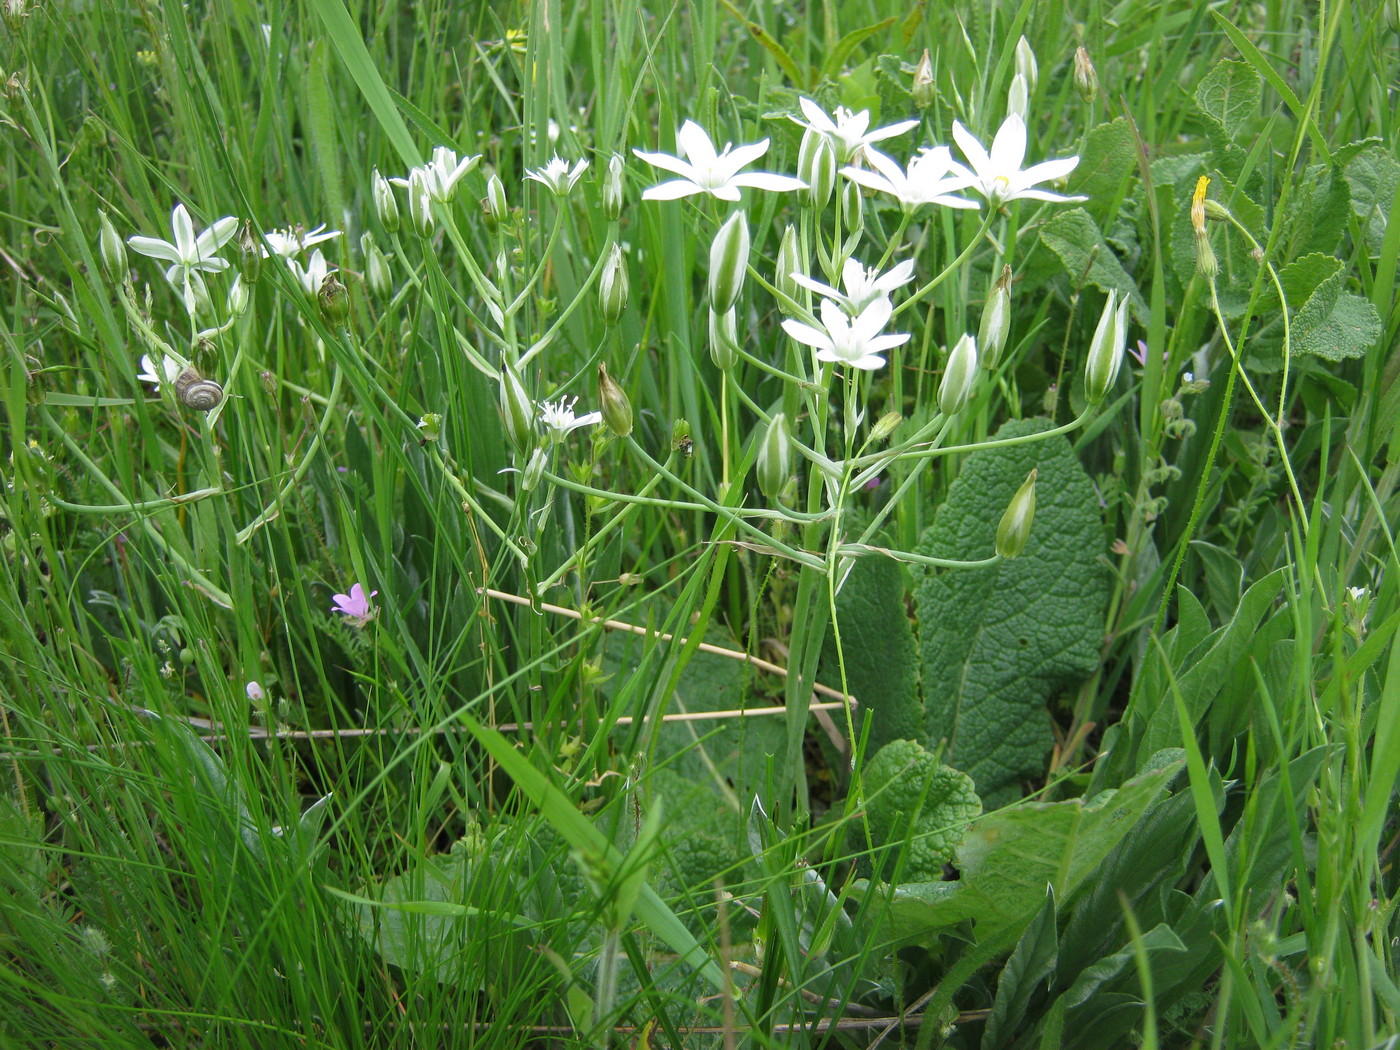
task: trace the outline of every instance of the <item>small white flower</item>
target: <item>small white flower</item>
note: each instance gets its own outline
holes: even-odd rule
[[[855,318],[849,318],[837,303],[829,299],[823,299],[821,305],[822,329],[792,319],[784,320],[781,327],[795,340],[817,348],[816,356],[819,361],[842,363],[858,369],[873,370],[883,366],[886,361],[881,352],[903,344],[911,337],[907,334],[879,334],[892,316],[893,308],[888,298],[879,298]]]
[[[254,680],[247,683],[245,689],[246,695],[249,700],[256,703],[262,702],[265,698],[265,694],[263,688],[260,683]]]
[[[230,216],[218,220],[196,236],[190,215],[183,204],[177,204],[172,213],[173,241],[141,236],[131,236],[127,242],[132,249],[141,254],[171,263],[165,274],[167,280],[181,291],[188,311],[192,313],[209,298],[200,272],[217,273],[227,268],[229,262],[217,256],[217,252],[233,237],[237,227],[237,219]]]
[[[181,362],[168,354],[163,357],[159,373],[150,355],[143,355],[140,362],[143,371],[136,376],[138,381],[151,383],[158,393],[162,384],[173,384],[184,368]]]
[[[412,169],[408,178],[393,178],[390,182],[410,188],[410,192],[425,192],[431,199],[440,203],[450,202],[454,198],[457,183],[478,165],[481,159],[480,154],[458,160],[456,152],[448,147],[434,148],[432,160],[427,164]],[[421,176],[421,188],[415,191],[411,184],[414,175]]]
[[[568,162],[556,155],[542,168],[527,171],[523,179],[537,181],[549,188],[557,197],[567,196],[589,165],[589,161],[585,159],[579,160],[570,171]]]
[[[847,259],[842,270],[842,282],[844,293],[798,272],[790,274],[792,280],[814,292],[837,302],[852,316],[858,315],[879,298],[888,298],[892,291],[913,279],[914,261],[904,261],[882,275],[874,268],[868,269],[854,259]]]
[[[806,189],[806,183],[789,176],[759,172],[741,173],[741,169],[754,162],[768,151],[769,139],[735,148],[729,142],[718,154],[706,130],[688,119],[677,133],[677,144],[681,156],[632,150],[638,158],[656,167],[675,173],[682,177],[650,187],[642,195],[645,200],[671,200],[698,193],[707,193],[721,200],[736,201],[741,200],[740,187],[746,186],[777,191]]]
[[[1182,381],[1185,385],[1194,382],[1194,376],[1192,372],[1188,371],[1183,373],[1182,377]]]
[[[966,175],[974,187],[993,205],[1021,198],[1059,202],[1088,200],[1082,196],[1067,196],[1033,188],[1036,184],[1064,178],[1074,170],[1079,161],[1078,156],[1043,162],[1022,170],[1027,146],[1026,124],[1018,114],[1012,113],[1006,117],[996,135],[989,153],[972,134],[956,120],[953,125],[953,137],[972,167],[971,171],[957,163],[953,169]]]
[[[537,404],[541,421],[549,437],[556,442],[562,441],[573,430],[600,423],[603,417],[599,410],[576,417],[573,410],[578,398],[561,397],[557,402],[541,402]]]
[[[310,258],[305,268],[296,260],[291,258],[287,260],[288,265],[294,275],[310,296],[316,296],[328,274],[334,271],[327,263],[320,249],[316,249]]]
[[[1369,593],[1368,588],[1360,586],[1347,587],[1348,595],[1353,602],[1360,602],[1367,597]]]
[[[873,143],[902,134],[918,124],[918,120],[908,120],[869,131],[870,113],[866,110],[854,113],[843,107],[837,107],[833,116],[827,114],[815,101],[801,97],[799,104],[807,120],[794,122],[827,136],[835,147],[838,164],[851,163]]]
[[[264,234],[263,258],[275,256],[289,259],[294,257],[304,250],[316,244],[341,236],[341,230],[325,232],[327,224],[323,224],[308,232],[300,227],[277,229]]]
[[[874,171],[847,166],[840,173],[858,184],[894,196],[907,208],[930,204],[966,209],[978,209],[978,203],[954,195],[974,183],[972,176],[953,160],[948,146],[924,147],[910,160],[906,172],[889,156],[872,149],[866,150],[866,156]]]

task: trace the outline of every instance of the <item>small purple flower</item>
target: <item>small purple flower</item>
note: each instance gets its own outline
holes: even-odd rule
[[[882,478],[878,475],[865,482],[864,489],[868,492],[878,489],[882,482]]]
[[[332,610],[345,616],[346,622],[355,627],[364,627],[373,617],[376,611],[370,607],[369,599],[378,594],[377,589],[366,596],[360,583],[356,583],[351,586],[349,594],[334,594],[333,599],[335,606]]]
[[[1135,347],[1128,347],[1126,353],[1135,360],[1139,366],[1145,367],[1149,348],[1145,341],[1138,340]],[[1164,351],[1162,357],[1163,362],[1166,363],[1170,357],[1170,351]]]

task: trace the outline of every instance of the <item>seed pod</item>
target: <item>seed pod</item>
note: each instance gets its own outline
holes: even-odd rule
[[[995,543],[997,554],[1004,558],[1015,558],[1023,551],[1032,527],[1035,507],[1035,486],[1038,470],[1032,469],[1024,482],[1010,501],[997,528]]]
[[[237,240],[237,248],[239,271],[245,282],[251,284],[256,283],[261,274],[265,250],[261,239],[254,230],[251,220],[245,220]]]
[[[1098,80],[1095,69],[1087,51],[1084,47],[1080,47],[1075,51],[1073,77],[1075,87],[1084,102],[1089,103],[1094,100],[1098,92]]]
[[[127,261],[126,246],[112,224],[105,212],[99,211],[99,255],[104,269],[110,279],[117,281],[124,280],[127,275]]]
[[[929,50],[925,49],[914,71],[911,86],[911,91],[915,105],[921,110],[929,107],[934,100],[935,92],[931,60]]]
[[[604,421],[616,436],[624,437],[631,433],[633,426],[633,413],[630,402],[622,388],[608,373],[605,364],[600,362],[598,372],[598,388],[600,405]]]
[[[203,412],[208,412],[222,402],[225,392],[219,383],[203,378],[193,366],[188,366],[175,378],[174,386],[177,398],[184,406]]]
[[[730,310],[738,297],[745,279],[750,250],[750,238],[744,211],[738,211],[723,225],[712,243],[710,254],[709,294],[712,311],[723,313]]]
[[[338,325],[344,322],[348,315],[350,303],[348,289],[336,276],[334,272],[326,273],[317,295],[319,310],[324,321],[331,325]]]

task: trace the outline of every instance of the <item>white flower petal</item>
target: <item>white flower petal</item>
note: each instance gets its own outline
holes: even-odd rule
[[[678,179],[659,184],[649,188],[642,193],[642,200],[672,200],[699,193],[709,192],[689,179]]]

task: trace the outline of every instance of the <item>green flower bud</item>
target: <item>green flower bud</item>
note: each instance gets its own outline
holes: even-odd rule
[[[630,402],[622,388],[608,373],[605,364],[600,363],[598,370],[598,388],[600,405],[604,421],[617,437],[624,437],[631,433],[633,428],[633,413]]]
[[[777,500],[792,473],[792,442],[789,434],[785,415],[781,412],[774,415],[760,442],[757,453],[756,472],[760,491],[770,500]]]
[[[1007,109],[1008,114],[1015,114],[1021,117],[1024,123],[1027,116],[1029,96],[1029,86],[1023,74],[1017,73],[1013,78],[1009,91]]]
[[[917,64],[912,77],[911,91],[915,105],[921,110],[929,107],[935,99],[935,91],[931,60],[929,50],[925,49],[922,56]]]
[[[599,279],[599,302],[604,323],[610,327],[618,323],[628,302],[629,294],[629,281],[625,257],[619,244],[613,243]]]
[[[860,186],[856,183],[848,179],[841,188],[844,217],[844,221],[847,229],[852,231],[863,228],[863,211],[864,195]]]
[[[798,159],[798,177],[807,183],[806,200],[818,211],[823,210],[829,202],[836,183],[837,169],[837,158],[835,148],[829,137],[824,133],[808,128],[801,141]]]
[[[518,451],[523,452],[534,444],[534,429],[535,407],[521,382],[508,365],[502,365],[499,387],[499,409],[508,440]]]
[[[620,216],[624,201],[623,175],[624,169],[624,158],[615,152],[609,160],[602,184],[601,193],[601,208],[608,221],[617,221]]]
[[[938,392],[939,411],[948,416],[954,415],[965,406],[977,375],[977,350],[974,338],[966,333],[959,340],[950,354]]]
[[[1019,39],[1015,51],[1015,72],[1023,77],[1026,83],[1028,93],[1033,93],[1037,85],[1038,79],[1038,64],[1034,53],[1026,36],[1022,35]]]
[[[889,438],[902,421],[904,417],[898,412],[892,411],[881,416],[872,429],[870,435],[871,444],[878,444]]]
[[[366,232],[361,238],[361,246],[365,256],[365,265],[366,283],[371,293],[379,297],[388,297],[393,291],[392,277],[387,258],[374,242],[370,233]]]
[[[1012,273],[1010,266],[1004,266],[1001,277],[995,283],[983,310],[977,340],[982,367],[990,370],[996,366],[1008,338],[1010,315],[1010,288]]]
[[[1098,80],[1095,69],[1085,48],[1080,46],[1075,52],[1073,64],[1073,78],[1075,87],[1084,102],[1089,103],[1094,100],[1098,92]]]
[[[372,197],[377,216],[382,227],[388,234],[398,231],[400,221],[397,202],[391,185],[375,168],[372,177]]]
[[[317,294],[319,310],[324,321],[331,325],[338,325],[344,322],[348,315],[350,303],[348,290],[332,271],[326,275]]]
[[[1111,290],[1092,339],[1086,364],[1085,397],[1090,404],[1099,404],[1113,387],[1121,362],[1126,338],[1128,301],[1126,297],[1118,304],[1116,290]]]
[[[794,226],[788,225],[784,232],[777,255],[773,285],[781,292],[798,303],[801,287],[792,278],[793,273],[806,273],[806,260],[802,257],[798,234]]]
[[[423,236],[430,236],[435,230],[435,221],[432,209],[432,196],[425,172],[421,169],[414,169],[409,178],[408,194],[410,218],[416,230]]]
[[[722,314],[718,313],[712,308],[709,312],[709,344],[712,361],[720,369],[726,371],[733,367],[737,360],[737,324],[735,310],[731,308]]]
[[[710,254],[709,297],[712,311],[723,313],[731,310],[743,286],[750,252],[750,238],[744,211],[738,211],[722,226],[712,243]]]
[[[1022,553],[1030,534],[1034,517],[1037,470],[1032,469],[1024,482],[1010,501],[997,528],[995,543],[997,554],[1004,558],[1015,558]]]
[[[483,212],[489,225],[494,230],[509,217],[509,207],[503,182],[497,173],[493,172],[487,177],[487,193],[483,201]]]
[[[240,273],[245,281],[250,284],[256,283],[260,276],[265,256],[263,241],[254,229],[251,220],[245,220],[236,243]]]
[[[537,447],[533,451],[522,476],[521,489],[525,492],[531,492],[538,486],[548,462],[548,454],[544,447]]]
[[[103,267],[109,278],[120,282],[126,278],[128,269],[127,262],[126,246],[105,212],[99,211],[99,254]]]

